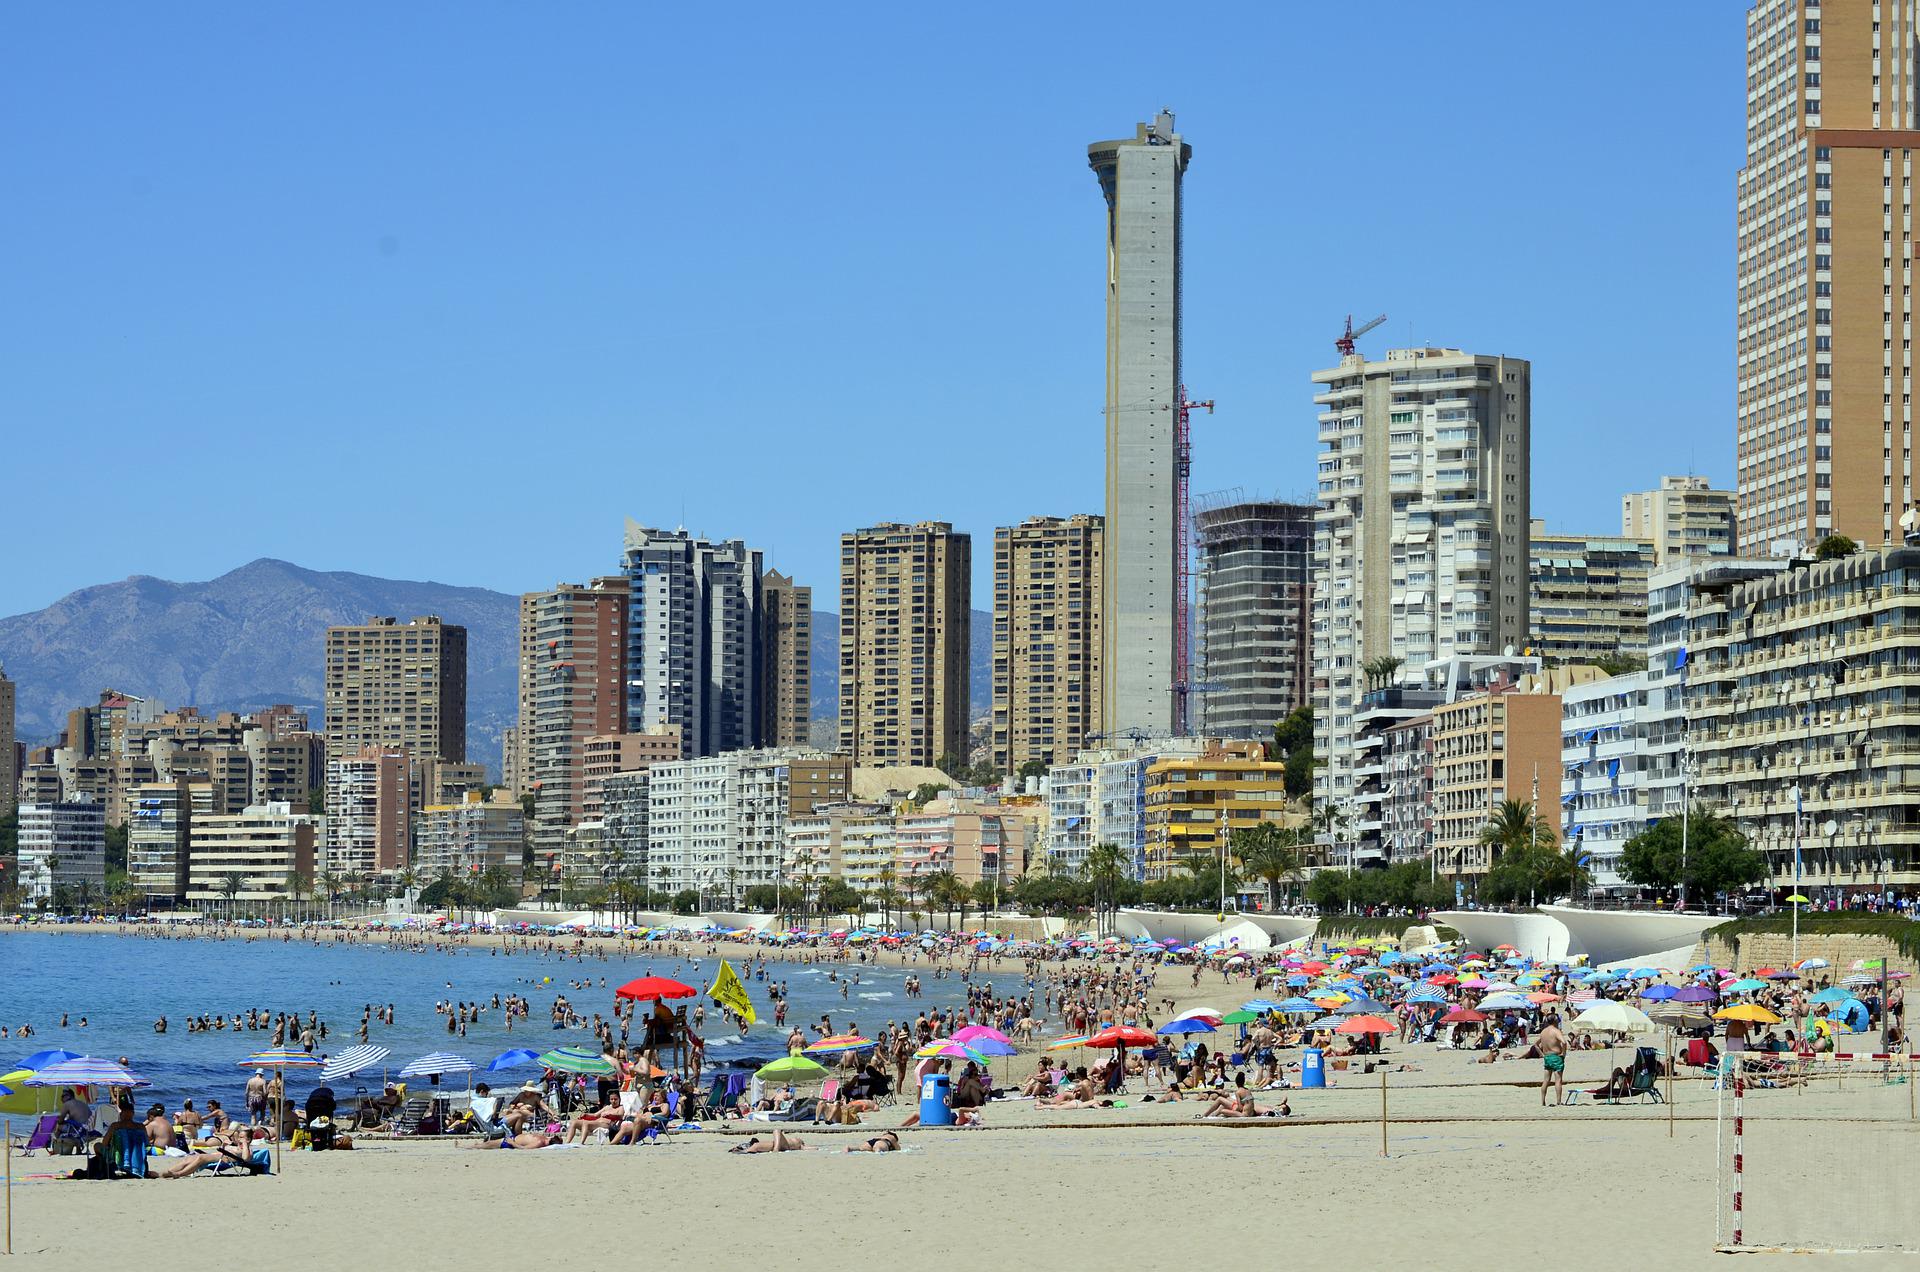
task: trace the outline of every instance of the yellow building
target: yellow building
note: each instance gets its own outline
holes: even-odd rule
[[[1258,742],[1221,742],[1211,744],[1198,756],[1160,758],[1147,767],[1145,792],[1145,880],[1169,878],[1184,870],[1193,854],[1218,854],[1230,831],[1270,822],[1281,825],[1289,820],[1284,763],[1266,760],[1264,747]]]

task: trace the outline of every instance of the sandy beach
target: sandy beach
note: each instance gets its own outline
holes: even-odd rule
[[[132,1263],[151,1268],[187,1267],[231,1249],[276,1266],[521,1268],[554,1258],[594,1266],[617,1258],[697,1264],[741,1256],[797,1269],[843,1268],[849,1260],[958,1261],[977,1267],[1098,1268],[1124,1260],[1213,1267],[1248,1256],[1347,1267],[1479,1269],[1521,1259],[1564,1270],[1728,1266],[1713,1250],[1725,1147],[1712,1084],[1692,1075],[1674,1081],[1674,1104],[1541,1106],[1536,1061],[1475,1062],[1477,1053],[1388,1041],[1386,1154],[1382,1156],[1380,1074],[1331,1069],[1329,1088],[1260,1093],[1262,1103],[1290,1100],[1292,1119],[1200,1123],[1198,1101],[1168,1102],[1133,1078],[1123,1107],[1053,1111],[1022,1101],[993,1102],[980,1129],[906,1129],[900,1155],[843,1154],[839,1148],[901,1122],[915,1107],[909,1100],[868,1115],[858,1129],[794,1128],[815,1151],[740,1157],[725,1150],[769,1125],[716,1122],[640,1148],[587,1147],[512,1153],[472,1151],[456,1143],[368,1140],[351,1153],[291,1155],[281,1176],[83,1184],[45,1178],[74,1159],[14,1158],[14,1246],[20,1268]],[[1920,1154],[1911,1087],[1866,1077],[1749,1095],[1751,1196],[1772,1206],[1845,1197],[1866,1156],[1910,1179]],[[1230,1009],[1253,993],[1248,980],[1166,967],[1152,997]],[[1576,1050],[1566,1071],[1568,1091],[1598,1086],[1632,1051]],[[1870,1200],[1845,1214],[1852,1232],[1920,1222],[1911,1206],[1874,1206],[1872,1189],[1852,1189]],[[995,1065],[1002,1084],[1033,1071],[1033,1046]],[[1014,981],[1021,963],[984,961],[975,977]],[[1914,1266],[1910,1258],[1850,1255],[1847,1267]],[[622,944],[588,940],[588,962]],[[720,945],[721,955],[744,964],[747,947]]]
[[[1388,1156],[1380,1156],[1377,1083],[1358,1079],[1330,1091],[1292,1093],[1301,1121],[1252,1125],[1194,1125],[1192,1103],[1039,1115],[1031,1107],[992,1105],[987,1129],[907,1131],[901,1155],[845,1155],[834,1150],[740,1158],[725,1151],[738,1135],[688,1132],[657,1146],[508,1153],[470,1151],[447,1144],[375,1144],[351,1153],[299,1155],[281,1177],[105,1184],[26,1181],[15,1188],[15,1247],[20,1268],[136,1263],[144,1267],[187,1267],[230,1240],[275,1266],[523,1268],[535,1259],[601,1262],[628,1250],[687,1264],[740,1254],[786,1267],[823,1270],[874,1257],[1022,1267],[1095,1268],[1122,1258],[1181,1264],[1239,1259],[1252,1249],[1344,1267],[1482,1268],[1522,1256],[1564,1269],[1725,1267],[1714,1253],[1713,1095],[1699,1082],[1683,1083],[1672,1139],[1665,1111],[1650,1105],[1540,1110],[1532,1090],[1492,1084],[1438,1085],[1440,1063],[1427,1073],[1393,1075]],[[1829,1174],[1847,1169],[1848,1143],[1822,1124],[1829,1097],[1778,1093],[1772,1099],[1804,1103],[1799,1170]],[[833,1150],[860,1134],[799,1128],[806,1142]],[[47,1169],[45,1158],[14,1163],[22,1175]],[[897,1122],[890,1109],[869,1123]]]

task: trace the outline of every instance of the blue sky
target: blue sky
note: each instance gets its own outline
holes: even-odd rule
[[[944,518],[975,534],[982,608],[992,528],[1034,514],[1098,511],[1102,488],[1102,206],[1084,149],[1171,105],[1196,153],[1187,178],[1186,355],[1190,387],[1221,405],[1197,423],[1194,489],[1301,495],[1313,489],[1312,370],[1327,363],[1345,313],[1391,315],[1363,350],[1421,341],[1534,360],[1534,511],[1556,528],[1617,532],[1619,494],[1676,471],[1731,480],[1733,182],[1742,144],[1742,4],[902,5],[325,4],[81,4],[18,7],[0,49],[0,236],[9,246],[0,298],[0,614],[36,608],[75,587],[139,573],[205,579],[254,558],[519,591],[613,568],[624,516],[750,540],[832,606],[840,531],[885,519]]]

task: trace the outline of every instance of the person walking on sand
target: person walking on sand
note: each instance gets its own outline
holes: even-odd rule
[[[1540,1090],[1542,1105],[1546,1106],[1549,1086],[1555,1087],[1555,1104],[1565,1103],[1564,1075],[1568,1046],[1567,1036],[1561,1031],[1558,1014],[1549,1014],[1545,1019],[1544,1026],[1534,1040],[1534,1045],[1543,1061],[1543,1074]]]

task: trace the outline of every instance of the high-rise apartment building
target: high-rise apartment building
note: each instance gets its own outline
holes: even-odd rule
[[[1912,447],[1913,174],[1920,137],[1915,98],[1915,36],[1920,4],[1910,0],[1758,0],[1747,8],[1746,159],[1737,179],[1736,440],[1739,545],[1749,554],[1767,554],[1781,543],[1802,549],[1835,532],[1872,545],[1898,541],[1896,527],[1914,499]]]
[[[1100,733],[1103,525],[1102,518],[1082,514],[1070,518],[1036,517],[995,532],[992,670],[992,761],[1001,770],[1014,774],[1031,761],[1046,765],[1077,753],[1092,735]]]
[[[402,623],[391,617],[373,617],[363,624],[329,627],[326,638],[325,721],[328,760],[338,760],[369,746],[400,749],[411,755],[464,762],[466,754],[467,686],[467,630],[462,626],[445,624],[436,616],[424,616]]]
[[[1391,350],[1379,361],[1349,353],[1337,367],[1313,373],[1320,447],[1314,560],[1312,696],[1316,757],[1326,759],[1314,778],[1314,802],[1344,803],[1354,794],[1355,716],[1365,692],[1382,682],[1381,668],[1423,665],[1458,655],[1492,655],[1523,645],[1528,631],[1530,367],[1524,360],[1433,348]]]
[[[1796,565],[1772,575],[1696,589],[1689,608],[1685,695],[1689,745],[1697,763],[1688,805],[1727,815],[1767,859],[1777,896],[1800,892],[1817,903],[1911,894],[1920,883],[1920,747],[1916,747],[1915,681],[1920,678],[1920,548],[1900,547]]]
[[[187,891],[191,834],[196,820],[219,814],[213,783],[180,777],[170,781],[149,783],[133,787],[127,792],[128,870],[133,888],[146,895],[184,901]]]
[[[775,747],[808,745],[811,717],[812,590],[777,571],[768,570],[762,577],[760,642],[762,651],[760,745]]]
[[[760,726],[762,554],[737,540],[712,542],[680,530],[655,530],[628,520],[625,535],[624,568],[630,591],[627,668],[627,732],[660,732],[666,726],[678,727],[688,757],[706,756],[754,745]]]
[[[1732,555],[1736,548],[1734,492],[1713,489],[1708,478],[1692,476],[1663,476],[1657,490],[1628,493],[1622,497],[1621,536],[1652,541],[1657,564],[1663,566],[1694,557],[1723,557]]]
[[[971,538],[941,521],[908,525],[887,523],[845,534],[841,538],[841,610],[838,751],[860,766],[934,765],[945,756],[967,757],[969,715]]]
[[[1194,698],[1204,735],[1230,738],[1267,738],[1277,722],[1308,701],[1310,650],[1310,578],[1316,508],[1312,505],[1259,501],[1218,504],[1195,511],[1198,556],[1198,670]]]
[[[652,765],[645,771],[648,803],[642,859],[653,886],[670,892],[694,890],[711,904],[735,905],[746,887],[775,883],[785,858],[785,824],[789,816],[811,814],[815,805],[845,801],[850,795],[851,767],[845,759],[803,749],[748,750]],[[610,781],[606,786],[610,820],[618,784]],[[633,855],[631,843],[623,843],[629,862]]]
[[[411,844],[413,766],[405,751],[369,746],[351,755],[327,762],[325,868],[344,879],[367,878],[400,870],[407,865]]]
[[[1176,666],[1176,599],[1180,578],[1178,527],[1184,478],[1176,443],[1176,406],[1182,395],[1181,341],[1182,183],[1192,150],[1174,130],[1174,115],[1164,109],[1129,138],[1090,144],[1089,158],[1107,205],[1106,254],[1106,507],[1102,594],[1106,609],[1102,632],[1102,716],[1108,728],[1165,737],[1182,731],[1175,689],[1187,670]]]
[[[1654,546],[1650,540],[1566,534],[1547,534],[1542,521],[1533,520],[1530,538],[1531,622],[1528,647],[1548,665],[1596,662],[1606,658],[1644,659],[1647,647],[1647,579],[1654,566]]]
[[[520,776],[522,767],[520,753],[519,731],[517,726],[509,726],[502,729],[501,784],[517,798],[524,793],[524,786]]]
[[[91,801],[68,803],[23,803],[18,806],[17,881],[28,901],[47,908],[59,899],[69,905],[105,900],[105,830],[104,807]]]
[[[0,816],[10,812],[15,808],[16,786],[18,780],[16,744],[16,691],[14,683],[5,675],[4,668],[0,668]]]
[[[586,739],[622,731],[626,726],[630,586],[626,577],[597,578],[587,585],[559,583],[551,590],[522,595],[520,608],[519,721],[522,779],[535,800],[530,837],[536,853],[557,852],[583,811]]]

